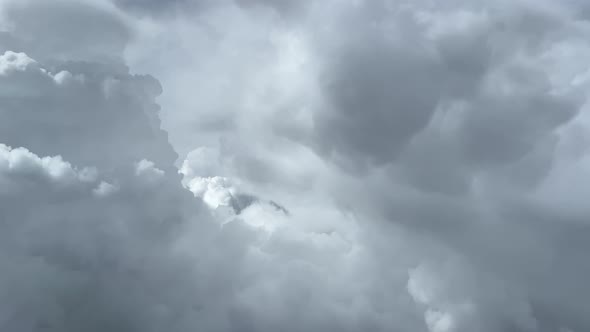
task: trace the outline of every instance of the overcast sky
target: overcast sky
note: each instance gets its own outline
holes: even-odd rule
[[[0,331],[15,332],[310,332],[581,332],[590,331],[590,150],[590,43],[590,5],[577,0],[0,0]]]

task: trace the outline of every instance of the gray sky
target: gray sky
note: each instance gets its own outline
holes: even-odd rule
[[[590,210],[586,201],[590,194],[588,86],[590,79],[587,7],[582,1],[528,1],[328,0],[324,1],[228,0],[141,1],[137,0],[0,0],[0,271],[0,330],[26,332],[135,332],[236,331],[578,332],[590,330],[589,288]]]

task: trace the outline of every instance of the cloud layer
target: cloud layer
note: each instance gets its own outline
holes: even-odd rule
[[[587,150],[589,122],[587,105],[589,38],[584,4],[574,1],[374,1],[198,1],[0,1],[0,161],[0,271],[0,331],[300,331],[559,332],[588,330],[590,264],[585,258],[590,238],[586,183],[590,178]]]

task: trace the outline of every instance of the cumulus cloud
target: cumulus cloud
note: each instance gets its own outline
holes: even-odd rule
[[[584,331],[590,328],[587,312],[589,264],[585,258],[590,237],[585,183],[589,178],[586,144],[590,127],[587,108],[589,37],[584,4],[578,1],[374,1],[150,1],[0,1],[0,270],[0,331],[311,331],[538,332]]]
[[[183,155],[198,145],[216,149],[217,167],[202,170],[202,176],[221,176],[237,181],[251,192],[269,194],[288,207],[309,206],[311,197],[335,209],[355,212],[364,227],[382,229],[384,220],[427,239],[428,247],[420,240],[409,246],[417,252],[415,266],[429,265],[429,274],[440,275],[444,267],[427,263],[434,258],[450,262],[461,256],[462,263],[453,265],[459,272],[437,286],[443,288],[438,299],[428,303],[422,323],[431,330],[523,330],[556,331],[565,326],[576,331],[589,326],[583,313],[585,294],[582,280],[590,271],[580,257],[587,234],[584,186],[587,124],[586,38],[588,27],[583,14],[586,6],[578,1],[507,2],[347,1],[306,2],[288,16],[273,14],[281,2],[226,2],[210,11],[179,15],[173,20],[154,21],[162,33],[173,34],[178,50],[165,51],[193,73],[180,75],[170,67],[159,70],[164,85],[174,87],[161,101],[165,106],[163,119],[175,147]],[[151,63],[137,51],[155,41],[148,38],[139,42],[128,59],[141,66]],[[454,312],[455,302],[472,301],[469,313]],[[494,291],[507,288],[515,295],[496,300]],[[454,282],[481,284],[465,291],[452,287]],[[206,25],[191,23],[187,17],[196,17]],[[157,64],[146,67],[158,72]]]
[[[74,44],[65,52],[39,48],[23,43],[21,48],[3,44],[1,85],[13,90],[3,90],[0,110],[2,147],[0,157],[2,254],[0,260],[4,273],[0,283],[0,325],[2,329],[21,331],[185,331],[195,329],[213,331],[332,329],[356,330],[391,326],[393,318],[373,310],[390,304],[371,298],[383,284],[366,282],[362,271],[381,269],[361,240],[364,231],[357,229],[351,216],[316,202],[314,206],[298,207],[296,216],[288,216],[277,203],[258,199],[252,194],[235,194],[239,211],[220,223],[217,215],[182,187],[174,162],[177,157],[160,126],[155,99],[162,89],[152,77],[131,74],[120,62],[118,50],[105,58],[77,51]],[[18,8],[24,16],[36,14],[45,4],[30,2]],[[19,41],[20,24],[29,23],[16,19],[4,33]],[[81,15],[103,13],[104,8],[89,2]],[[392,295],[404,289],[405,277],[396,277]],[[64,42],[66,37],[49,31],[46,36]],[[74,14],[78,5],[73,2],[65,14]],[[411,298],[406,295],[403,300],[411,304]],[[214,172],[221,171],[213,161]],[[11,2],[2,10],[11,10]]]
[[[7,31],[0,32],[0,41],[3,45],[0,51],[11,50],[27,50],[28,54],[39,60],[71,60],[75,59],[109,60],[113,61],[117,59],[132,35],[132,29],[129,25],[124,14],[116,9],[109,1],[82,0],[74,2],[66,0],[60,0],[49,3],[36,0],[15,1],[11,0],[3,0],[0,15]],[[64,39],[56,39],[55,36],[62,36]],[[68,20],[62,19],[69,16]]]

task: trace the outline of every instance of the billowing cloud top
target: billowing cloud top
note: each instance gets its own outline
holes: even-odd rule
[[[589,119],[587,96],[590,81],[588,5],[581,1],[465,1],[347,0],[301,1],[257,0],[80,1],[0,0],[0,311],[0,331],[34,332],[337,331],[480,332],[574,332],[590,330],[589,286],[590,210],[586,201],[590,195]]]

